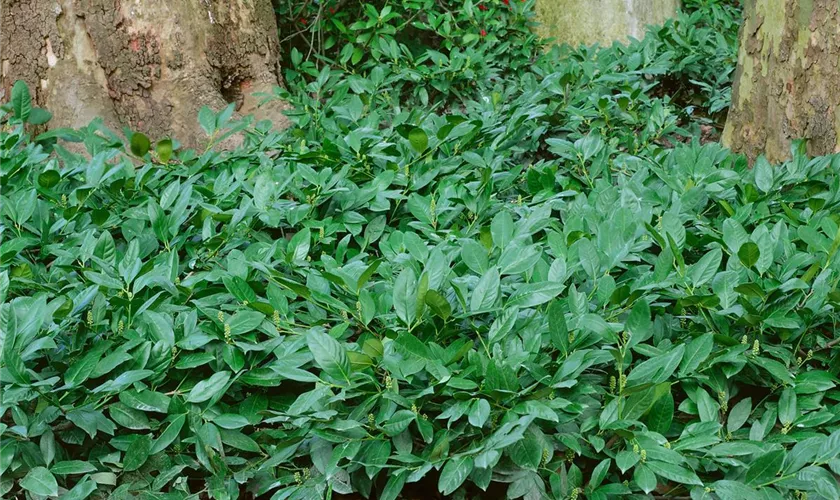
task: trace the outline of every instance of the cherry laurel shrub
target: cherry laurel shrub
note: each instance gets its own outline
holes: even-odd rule
[[[715,143],[699,144],[697,126],[714,122],[715,106],[727,103],[726,79],[701,81],[702,73],[666,41],[699,36],[730,12],[727,3],[711,2],[626,47],[560,49],[538,54],[519,72],[504,72],[488,58],[486,78],[459,91],[414,82],[412,73],[386,61],[356,71],[302,55],[283,95],[297,105],[288,132],[232,118],[233,107],[198,117],[211,140],[204,152],[127,131],[126,140],[95,122],[85,129],[31,133],[50,115],[33,107],[26,85],[17,84],[0,118],[2,205],[0,256],[0,471],[3,496],[39,498],[431,498],[661,498],[839,498],[840,446],[837,341],[840,268],[840,157],[808,158],[803,143],[794,144],[791,161],[773,167],[760,158],[753,167]],[[211,145],[231,133],[244,134],[241,148],[219,153]],[[695,64],[725,64],[726,37],[710,56]],[[709,100],[698,104],[659,89],[689,89]],[[416,70],[436,82],[435,61]],[[75,140],[88,154],[74,154],[61,146]]]

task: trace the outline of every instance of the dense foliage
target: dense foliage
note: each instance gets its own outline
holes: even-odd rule
[[[840,441],[835,340],[840,274],[840,157],[807,158],[798,144],[792,161],[776,167],[759,160],[753,168],[715,143],[700,144],[701,128],[717,127],[728,102],[738,11],[727,2],[686,2],[688,12],[627,46],[544,50],[527,27],[530,1],[483,4],[438,2],[364,4],[355,11],[315,3],[290,14],[312,46],[290,50],[285,97],[295,105],[293,128],[283,132],[205,110],[198,119],[209,136],[206,151],[194,151],[131,133],[129,142],[95,124],[84,130],[28,134],[47,112],[32,110],[25,88],[17,86],[1,127],[2,241],[0,248],[0,323],[2,327],[0,486],[3,495],[66,498],[227,498],[318,499],[349,494],[391,500],[420,484],[420,499],[435,491],[454,498],[723,498],[840,498]],[[241,148],[220,153],[211,146],[235,131],[245,135]],[[81,156],[55,144],[60,136],[88,150]]]

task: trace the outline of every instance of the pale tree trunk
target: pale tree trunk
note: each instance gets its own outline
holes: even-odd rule
[[[0,27],[0,90],[8,100],[12,84],[19,79],[28,83],[37,104],[54,114],[50,127],[85,127],[94,117],[102,117],[107,125],[117,130],[124,126],[146,133],[153,139],[173,137],[188,145],[198,145],[205,140],[197,122],[198,111],[203,105],[219,111],[230,102],[236,102],[240,114],[255,114],[258,119],[272,119],[278,128],[289,123],[281,112],[286,104],[278,102],[257,109],[258,99],[251,93],[268,92],[280,84],[279,41],[271,0],[0,0],[2,20]]]
[[[544,38],[554,37],[557,43],[567,43],[574,46],[581,44],[589,45],[597,42],[603,46],[610,46],[614,41],[627,42],[630,37],[638,39],[644,38],[647,25],[661,25],[668,19],[675,16],[679,5],[679,0],[537,0],[536,7],[538,27],[536,32]]]
[[[772,163],[789,158],[791,140],[806,138],[809,155],[822,155],[837,152],[840,117],[836,112],[840,99],[840,14],[837,0],[745,0],[745,22],[741,29],[738,65],[734,78],[732,102],[723,136],[724,143],[735,151],[745,153],[751,161],[763,153]]]

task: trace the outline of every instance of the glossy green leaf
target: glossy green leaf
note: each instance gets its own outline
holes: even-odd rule
[[[449,459],[443,467],[438,483],[438,488],[441,493],[445,495],[449,495],[459,488],[473,469],[474,463],[471,457],[462,456]]]
[[[210,377],[197,383],[190,391],[185,400],[191,403],[202,403],[220,394],[225,388],[231,377],[231,372],[227,371],[222,371],[214,374]]]
[[[350,372],[351,370],[345,347],[338,342],[326,333],[316,330],[311,330],[307,336],[307,344],[317,365],[326,373],[333,378],[349,381]]]
[[[741,262],[745,267],[749,268],[755,265],[758,261],[760,257],[760,251],[758,246],[754,242],[748,241],[742,245],[738,251],[738,256]]]
[[[56,496],[58,493],[58,485],[56,480],[52,473],[47,468],[38,466],[32,469],[20,480],[20,487],[29,492],[35,495],[46,496]]]
[[[143,134],[138,132],[132,134],[130,142],[130,148],[133,155],[140,157],[144,156],[149,150],[151,146],[149,138]]]
[[[428,137],[424,130],[418,127],[414,127],[409,133],[409,142],[411,146],[416,152],[421,153],[427,149],[428,145]]]
[[[12,110],[14,117],[22,121],[27,121],[32,110],[31,96],[27,84],[21,80],[17,80],[13,85],[11,91],[11,96]]]

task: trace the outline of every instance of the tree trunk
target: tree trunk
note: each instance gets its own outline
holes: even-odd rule
[[[840,23],[837,0],[745,0],[745,22],[741,29],[737,70],[735,74],[731,105],[723,136],[723,143],[735,151],[745,153],[751,161],[763,153],[771,163],[789,158],[791,140],[806,138],[809,155],[822,155],[838,152],[837,138],[840,127],[840,116],[835,111],[840,100]]]
[[[567,43],[574,46],[582,44],[590,45],[596,42],[604,46],[610,46],[614,41],[627,42],[630,37],[638,39],[643,38],[648,25],[661,25],[668,19],[675,16],[679,5],[679,0],[537,0],[536,6],[538,26],[537,33],[544,38],[553,37],[557,43]]]
[[[251,93],[268,92],[280,84],[279,43],[274,11],[270,0],[0,0],[0,65],[0,92],[7,101],[13,83],[20,79],[28,84],[38,105],[53,113],[52,127],[85,127],[94,117],[102,117],[107,125],[117,130],[124,126],[147,133],[153,140],[170,136],[191,147],[206,142],[198,125],[198,110],[205,105],[217,111],[235,101],[240,114],[254,114],[260,119],[272,119],[278,128],[289,122],[281,113],[286,104],[277,101],[257,109],[258,99]]]

